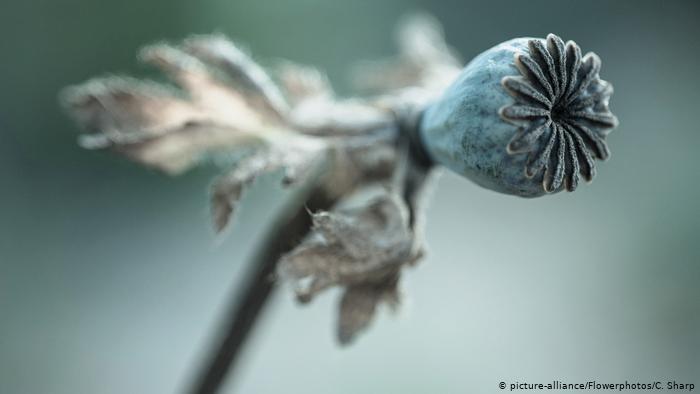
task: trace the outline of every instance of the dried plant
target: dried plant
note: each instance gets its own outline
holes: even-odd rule
[[[277,76],[280,86],[241,49],[222,36],[200,36],[187,39],[180,45],[159,44],[146,47],[139,58],[165,71],[180,89],[152,82],[120,77],[99,78],[66,90],[62,100],[78,123],[88,131],[79,139],[82,146],[91,149],[108,149],[122,154],[135,161],[170,174],[177,174],[204,160],[229,155],[236,163],[213,182],[211,196],[213,221],[217,232],[225,228],[246,186],[260,175],[279,170],[284,172],[283,182],[287,185],[306,181],[322,166],[319,190],[337,202],[330,211],[312,212],[313,228],[301,244],[282,258],[279,265],[280,276],[298,284],[307,281],[311,284],[297,289],[299,299],[307,301],[319,291],[333,285],[348,287],[342,303],[339,336],[346,343],[372,316],[363,316],[364,323],[347,321],[360,315],[352,311],[353,299],[368,298],[369,291],[359,292],[361,286],[386,287],[387,291],[374,290],[374,304],[393,290],[392,302],[397,302],[396,285],[401,266],[416,260],[420,254],[421,242],[413,228],[418,188],[405,192],[406,182],[417,182],[413,163],[403,131],[412,125],[399,123],[414,118],[423,105],[436,97],[459,71],[459,65],[446,49],[437,26],[430,20],[421,18],[408,21],[401,29],[402,51],[396,59],[380,63],[366,63],[361,67],[373,70],[365,81],[358,77],[358,84],[384,89],[384,94],[368,98],[343,99],[336,97],[324,75],[316,69],[289,63],[282,65]],[[376,186],[383,190],[373,197],[355,197]],[[350,209],[342,207],[354,198],[360,205]],[[437,84],[432,74],[440,76],[444,81]]]
[[[283,217],[254,263],[260,265],[242,302],[234,309],[229,334],[197,391],[206,392],[218,384],[271,288],[270,273],[292,285],[299,300],[306,303],[323,290],[333,286],[344,288],[339,307],[337,335],[341,344],[349,343],[370,324],[380,303],[393,308],[400,303],[399,284],[403,268],[415,264],[423,255],[423,200],[436,164],[442,164],[488,188],[522,196],[535,196],[559,190],[563,182],[570,191],[576,188],[579,172],[587,179],[593,179],[593,157],[604,159],[609,155],[601,134],[617,124],[607,107],[612,88],[598,77],[600,60],[591,53],[581,60],[579,47],[550,35],[546,42],[536,39],[515,39],[486,51],[461,71],[463,65],[445,42],[439,24],[425,14],[406,18],[398,30],[399,54],[391,59],[358,64],[354,79],[358,87],[374,94],[347,99],[336,96],[323,72],[310,67],[285,62],[271,76],[241,48],[222,36],[195,36],[178,45],[158,44],[143,49],[140,59],[163,70],[177,86],[122,77],[99,78],[65,90],[62,100],[68,111],[86,131],[79,140],[84,148],[114,151],[144,165],[174,175],[208,160],[231,165],[214,182],[211,191],[212,216],[216,231],[225,229],[247,185],[259,176],[282,170],[284,185],[301,184],[307,191]],[[533,152],[527,160],[522,152]]]

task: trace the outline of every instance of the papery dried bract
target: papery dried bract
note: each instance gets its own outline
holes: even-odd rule
[[[383,286],[390,278],[396,278],[402,265],[413,262],[416,257],[413,253],[413,233],[410,227],[408,208],[400,197],[393,193],[388,192],[364,202],[361,206],[345,210],[341,209],[313,214],[314,229],[309,237],[279,262],[279,275],[296,283],[297,297],[303,301],[308,301],[320,291],[334,285],[346,286],[348,292],[341,303],[338,335],[341,342],[346,343],[370,322],[376,303],[386,295]],[[359,304],[353,305],[352,300],[356,300]]]
[[[340,344],[346,345],[352,342],[360,332],[366,329],[371,323],[378,307],[382,302],[392,309],[397,308],[400,301],[400,296],[398,288],[398,271],[395,276],[390,276],[380,283],[373,283],[349,286],[345,290],[340,300],[337,327],[337,338]]]

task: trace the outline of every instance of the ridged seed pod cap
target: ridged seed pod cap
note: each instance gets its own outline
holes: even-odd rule
[[[575,191],[581,177],[589,181],[595,176],[595,159],[605,160],[610,156],[605,139],[608,132],[617,126],[617,120],[607,107],[613,86],[599,78],[600,60],[596,54],[589,53],[582,57],[579,47],[571,41],[565,44],[559,37],[551,34],[545,39],[520,38],[507,41],[484,52],[472,60],[442,97],[425,111],[421,123],[420,133],[424,146],[433,160],[470,179],[483,187],[504,193],[527,197],[535,197],[565,189]]]

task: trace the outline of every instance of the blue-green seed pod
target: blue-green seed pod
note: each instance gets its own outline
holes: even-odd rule
[[[442,97],[425,111],[421,123],[420,131],[424,146],[433,160],[470,179],[483,187],[504,193],[527,197],[535,197],[565,189],[571,191],[576,188],[581,175],[590,182],[595,174],[595,159],[605,159],[610,155],[605,140],[607,133],[618,124],[608,107],[612,86],[599,78],[600,60],[595,54],[589,53],[582,57],[579,47],[571,41],[565,44],[559,37],[550,34],[546,40],[540,39],[520,38],[507,41],[484,52],[472,60]]]

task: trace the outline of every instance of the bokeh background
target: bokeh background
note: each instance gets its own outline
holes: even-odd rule
[[[149,75],[153,72],[135,63],[136,50],[143,44],[162,39],[178,40],[192,33],[223,32],[249,46],[267,65],[284,58],[325,68],[341,93],[350,94],[347,72],[353,61],[392,54],[394,25],[404,13],[425,9],[443,21],[449,42],[467,59],[508,38],[555,33],[601,55],[603,77],[615,85],[612,107],[621,125],[609,138],[614,157],[600,166],[597,181],[571,194],[528,200],[494,194],[447,173],[441,178],[428,211],[428,259],[403,277],[407,302],[397,317],[383,312],[370,331],[349,349],[339,349],[333,338],[337,294],[332,291],[305,307],[296,306],[289,291],[278,292],[256,329],[236,373],[226,384],[229,393],[495,393],[499,382],[667,380],[700,383],[700,171],[698,122],[700,3],[691,1],[567,1],[289,0],[150,0],[130,1],[57,0],[1,1],[0,13],[0,394],[177,393],[187,384],[216,331],[226,300],[237,291],[255,241],[290,192],[281,190],[274,175],[256,183],[245,198],[233,230],[220,239],[210,230],[206,190],[217,169],[201,168],[174,179],[141,168],[115,156],[81,150],[75,143],[76,130],[57,105],[57,92],[64,86],[110,72]]]

